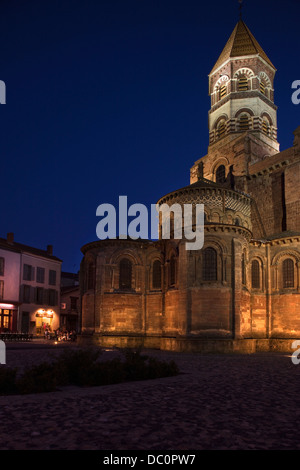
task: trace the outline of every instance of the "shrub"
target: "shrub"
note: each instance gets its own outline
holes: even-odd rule
[[[5,365],[1,366],[0,367],[0,395],[7,395],[11,394],[16,393],[16,377],[17,369],[12,369]]]
[[[46,392],[55,391],[58,384],[59,383],[57,374],[55,368],[54,364],[50,364],[45,362],[26,370],[20,378],[16,381],[16,385],[18,392],[22,394],[37,393],[42,393]]]
[[[91,376],[91,369],[95,367],[96,362],[101,354],[102,353],[101,349],[85,348],[87,349],[65,350],[54,363],[56,376],[60,385],[84,385],[87,378]]]
[[[45,362],[27,369],[20,377],[16,378],[17,369],[10,369],[5,366],[0,368],[0,394],[7,394],[18,393],[22,394],[50,392],[56,390],[58,386],[66,385],[89,386],[106,385],[130,381],[150,379],[177,375],[179,372],[177,365],[172,361],[168,363],[146,355],[142,355],[140,348],[136,350],[130,349],[121,350],[122,356],[106,361],[100,361],[98,360],[102,352],[101,349],[89,348],[84,349],[65,350],[60,356],[51,363]]]

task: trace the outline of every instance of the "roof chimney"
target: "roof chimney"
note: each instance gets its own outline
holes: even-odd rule
[[[53,246],[51,245],[47,245],[47,254],[52,256],[53,254]]]
[[[10,232],[11,233],[7,233],[7,241],[9,244],[13,244],[14,242],[14,233]]]

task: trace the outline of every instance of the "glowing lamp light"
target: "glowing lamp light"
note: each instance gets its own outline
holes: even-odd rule
[[[5,309],[12,309],[16,307],[12,304],[10,304],[0,303],[0,308]]]

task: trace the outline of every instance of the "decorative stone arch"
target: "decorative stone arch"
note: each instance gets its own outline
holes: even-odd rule
[[[243,67],[243,68],[238,69],[235,73],[233,77],[233,79],[238,79],[242,76],[246,76],[249,79],[253,78],[255,75],[252,69],[251,69],[247,67]]]
[[[216,207],[212,207],[210,213],[210,222],[215,223],[220,223],[224,220],[223,219],[224,214],[222,210]]]
[[[282,258],[287,258],[289,257],[294,259],[296,263],[300,263],[300,253],[294,250],[283,250],[278,253],[274,255],[271,262],[271,266],[278,266],[279,264],[282,260]]]
[[[224,113],[220,115],[215,121],[212,127],[213,129],[217,129],[220,123],[220,122],[224,120],[225,122],[225,124],[228,120],[228,115]]]
[[[224,74],[219,78],[214,86],[213,92],[218,92],[223,85],[225,85],[227,86],[229,82],[230,81],[229,76]]]
[[[254,77],[254,73],[252,69],[246,67],[242,67],[244,68],[240,68],[237,72],[236,71],[233,78],[235,82],[235,91],[238,92],[243,92],[248,91],[252,89],[252,78]]]
[[[113,290],[120,290],[120,265],[121,261],[125,259],[131,262],[131,288],[127,290],[137,290],[139,285],[139,280],[140,282],[139,276],[140,268],[142,264],[140,261],[139,257],[135,251],[126,248],[122,250],[120,248],[112,255],[109,263],[112,267],[112,279],[111,281]]]
[[[239,109],[236,113],[235,116],[236,120],[241,114],[245,113],[252,117],[254,116],[254,113],[252,109],[250,108],[243,108]]]
[[[214,181],[216,181],[216,172],[219,166],[224,165],[225,169],[225,177],[227,177],[228,172],[229,162],[227,158],[225,157],[219,157],[216,162],[212,165],[211,169],[213,180]]]
[[[226,245],[223,241],[218,238],[214,237],[215,236],[205,235],[204,245],[199,254],[198,260],[197,273],[197,278],[202,280],[200,281],[205,283],[210,282],[214,282],[221,283],[225,285],[227,280],[226,268],[227,262],[228,250]],[[217,280],[213,281],[207,281],[203,280],[203,257],[205,253],[205,248],[212,248],[216,251],[217,257]]]
[[[273,123],[272,119],[268,113],[265,112],[261,114],[261,120],[262,132],[266,135],[272,136],[272,131],[271,129],[273,125]]]
[[[262,119],[266,118],[264,119],[268,120],[270,126],[274,125],[273,124],[272,118],[271,117],[267,112],[263,112],[261,115],[261,119]]]
[[[259,79],[261,83],[263,80],[267,88],[272,88],[271,80],[270,79],[268,75],[263,71],[262,70],[259,74]]]
[[[259,91],[265,96],[270,99],[271,97],[271,93],[272,85],[270,79],[266,73],[264,72],[260,72],[259,77]]]
[[[164,277],[164,260],[162,254],[154,251],[147,257],[147,263],[148,281],[147,285],[150,290],[161,290],[163,285]],[[155,263],[159,262],[160,264],[160,286],[159,288],[156,284],[157,276],[157,271],[156,273],[157,266]]]
[[[252,124],[252,119],[254,115],[254,112],[249,108],[242,108],[235,113],[236,130],[239,131],[246,131],[252,128],[253,122]]]
[[[293,275],[294,281],[294,285],[289,288],[295,290],[300,290],[300,253],[294,250],[282,250],[273,257],[271,262],[272,280],[272,285],[273,289],[277,291],[279,290],[286,289],[283,282],[283,262],[287,259],[292,259],[294,263],[294,271]]]

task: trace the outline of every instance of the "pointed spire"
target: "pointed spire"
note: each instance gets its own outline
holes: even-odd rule
[[[213,68],[211,72],[212,73],[225,62],[230,58],[234,57],[238,57],[250,55],[254,55],[259,54],[271,67],[275,68],[271,61],[263,50],[242,19],[240,19],[235,27],[224,48],[216,63]]]
[[[241,21],[242,18],[242,12],[243,0],[239,0],[239,5],[240,3],[239,10],[239,17]]]

